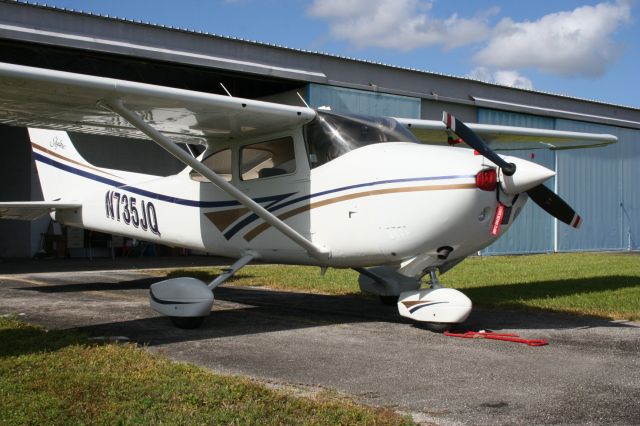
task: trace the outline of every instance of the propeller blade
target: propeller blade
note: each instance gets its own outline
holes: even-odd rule
[[[508,162],[503,159],[484,142],[477,134],[467,127],[464,123],[457,119],[451,114],[443,110],[443,121],[447,129],[453,132],[473,148],[486,158],[491,161],[499,167],[504,175],[511,176],[515,173],[516,165]]]
[[[472,130],[450,113],[443,111],[443,121],[448,131],[452,132],[490,161],[497,165],[501,170],[503,175],[508,177],[513,176],[516,170],[516,165],[505,160],[494,151]],[[540,184],[526,191],[530,198],[544,210],[557,219],[575,228],[579,227],[582,221],[581,217],[559,196],[542,184]]]
[[[582,222],[581,218],[564,200],[551,190],[541,183],[540,185],[526,191],[529,197],[539,206],[544,210],[559,220],[575,228],[579,228]]]

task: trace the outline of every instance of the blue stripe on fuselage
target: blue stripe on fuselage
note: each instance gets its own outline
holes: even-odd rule
[[[228,207],[242,205],[237,200],[220,201],[205,201],[189,200],[165,195],[126,185],[123,183],[66,165],[34,151],[33,155],[36,160],[65,171],[127,191],[161,201],[192,207],[205,208]],[[302,196],[287,201],[283,201],[296,193],[290,193],[253,199],[258,203],[271,202],[267,209],[272,213],[299,202],[333,193],[359,188],[395,183],[399,183],[468,178],[475,178],[475,175],[447,175],[449,176],[424,177],[408,178],[370,182],[345,186]],[[258,219],[257,215],[251,214],[234,226],[223,235],[229,240],[241,230]]]
[[[34,158],[39,161],[70,173],[109,185],[113,186],[119,189],[158,200],[186,206],[204,208],[238,206],[242,204],[235,200],[221,201],[201,201],[184,199],[165,195],[130,186],[120,182],[69,166],[38,153],[34,152]],[[264,202],[279,202],[295,193],[289,193],[280,195],[257,198],[253,200],[259,203]]]
[[[435,305],[448,303],[450,303],[446,301],[442,301],[440,302],[429,302],[415,306],[410,309],[409,310],[410,313],[414,313],[419,310],[426,307]]]

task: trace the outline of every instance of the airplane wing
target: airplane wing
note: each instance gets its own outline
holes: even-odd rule
[[[322,259],[328,258],[329,250],[313,243],[199,161],[179,148],[174,143],[207,144],[212,141],[254,137],[301,126],[314,119],[317,113],[309,107],[297,107],[135,82],[5,63],[0,63],[0,123],[12,125],[111,135],[115,136],[151,139],[182,162],[199,173],[311,254]]]
[[[56,210],[65,209],[77,209],[82,207],[82,205],[78,203],[52,202],[37,201],[31,202],[0,202],[0,219],[32,220]]]
[[[520,127],[471,123],[465,124],[478,135],[495,150],[544,149],[556,150],[595,147],[606,145],[617,142],[617,137],[609,134],[596,134]],[[424,143],[439,145],[448,145],[448,135],[445,124],[441,121],[400,118],[395,119],[408,127],[417,138]]]
[[[205,144],[212,140],[256,136],[305,124],[317,115],[312,109],[159,86],[141,83],[4,63],[0,63],[0,123],[13,125],[148,139],[147,136],[105,105],[121,101],[127,110],[137,113],[150,125],[176,142]],[[617,140],[615,136],[484,124],[467,125],[495,149],[565,149],[607,145]],[[398,118],[399,122],[405,125],[424,143],[447,145],[448,136],[444,124],[439,121]]]
[[[0,123],[12,125],[147,139],[145,135],[104,105],[117,101],[142,117],[152,126],[177,142],[196,144],[206,144],[209,140],[256,136],[300,125],[310,121],[315,117],[315,111],[306,107],[297,107],[141,83],[4,63],[0,63]]]

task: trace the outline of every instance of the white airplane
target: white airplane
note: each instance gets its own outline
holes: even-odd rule
[[[359,284],[363,291],[379,295],[383,302],[397,304],[400,314],[442,330],[465,320],[471,311],[471,301],[458,290],[442,288],[435,272],[445,273],[468,256],[496,241],[511,225],[529,198],[564,223],[577,227],[582,219],[561,199],[542,184],[555,173],[533,162],[496,154],[495,149],[560,149],[607,145],[616,141],[615,136],[478,124],[466,125],[445,112],[442,122],[416,119],[364,117],[133,82],[10,64],[0,62],[0,123],[29,127],[30,138],[45,201],[0,203],[0,218],[33,219],[47,213],[61,224],[237,258],[231,268],[208,284],[192,278],[174,278],[150,286],[150,305],[182,328],[198,327],[209,314],[214,303],[213,290],[253,259],[267,262],[354,269],[360,272]],[[77,152],[66,130],[153,140],[185,165],[184,171],[166,178],[92,166]],[[197,156],[187,146],[202,145],[205,150]],[[431,288],[420,288],[425,275],[431,277]]]

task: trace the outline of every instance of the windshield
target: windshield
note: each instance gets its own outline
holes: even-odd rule
[[[418,142],[412,133],[394,119],[383,117],[374,117],[351,115],[338,115],[318,110],[316,118],[304,127],[305,140],[311,168],[315,168],[332,160],[348,152],[367,145],[383,142]]]

